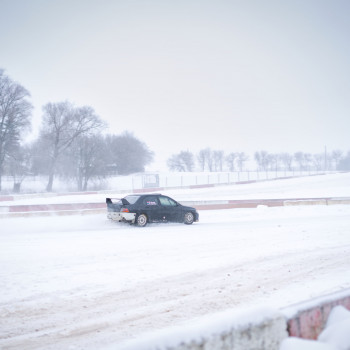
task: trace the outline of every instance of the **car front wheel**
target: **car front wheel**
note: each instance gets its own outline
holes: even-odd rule
[[[192,212],[186,212],[184,216],[184,223],[188,225],[192,224],[194,221],[194,216]]]
[[[148,220],[146,215],[145,214],[141,214],[137,217],[136,222],[137,226],[142,227],[146,226]]]

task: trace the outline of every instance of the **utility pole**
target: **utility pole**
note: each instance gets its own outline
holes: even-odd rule
[[[327,146],[325,146],[324,162],[324,169],[326,172],[327,168]]]

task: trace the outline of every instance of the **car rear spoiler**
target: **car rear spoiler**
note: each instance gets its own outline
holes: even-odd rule
[[[106,198],[106,203],[109,204],[114,204],[116,202],[122,200],[119,198]]]
[[[112,204],[117,204],[117,202],[121,201],[123,205],[129,205],[130,203],[124,198],[106,198],[106,201],[107,205]]]

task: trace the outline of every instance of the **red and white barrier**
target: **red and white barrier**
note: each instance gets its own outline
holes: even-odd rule
[[[350,290],[346,290],[340,292],[321,297],[301,304],[291,306],[283,310],[283,312],[287,319],[288,332],[290,336],[292,336],[307,339],[317,339],[318,336],[324,328],[331,310],[336,306],[341,305],[350,310]]]

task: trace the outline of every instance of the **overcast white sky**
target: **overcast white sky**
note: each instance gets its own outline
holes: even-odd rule
[[[90,105],[110,126],[110,132],[118,134],[127,130],[146,143],[156,156],[155,167],[161,166],[170,155],[188,149],[194,152],[206,147],[230,151],[243,151],[251,155],[256,150],[321,153],[326,149],[350,151],[350,1],[346,0],[255,0],[173,0],[0,0],[0,65],[12,79],[17,81],[30,91],[34,107],[33,118],[33,131],[37,132],[42,114],[42,106],[49,102],[71,101],[79,106]]]

